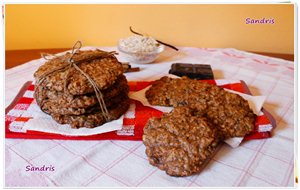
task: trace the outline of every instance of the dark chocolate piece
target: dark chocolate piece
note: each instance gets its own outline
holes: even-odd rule
[[[169,71],[170,74],[173,74],[181,77],[182,76],[186,76],[192,79],[214,79],[214,76],[210,65],[200,64],[195,64],[179,63],[176,63],[172,64],[171,68]]]

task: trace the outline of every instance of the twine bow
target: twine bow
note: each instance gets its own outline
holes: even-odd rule
[[[78,62],[74,61],[73,56],[81,49],[82,45],[81,41],[77,41],[74,45],[72,49],[71,56],[66,60],[66,64],[64,64],[47,72],[40,76],[36,83],[36,87],[35,90],[36,90],[39,85],[45,80],[45,78],[51,74],[61,71],[67,70],[66,79],[64,82],[64,91],[68,93],[67,86],[67,80],[69,77],[69,71],[72,67],[78,71],[84,76],[86,77],[86,78],[92,86],[95,92],[101,110],[106,121],[110,121],[111,118],[106,106],[102,93],[95,81],[86,73],[76,65],[80,62]],[[40,55],[45,59],[47,60],[51,60],[54,58],[49,58],[46,56],[51,56],[55,58],[57,58],[57,56],[52,54],[44,53]],[[112,55],[116,53],[114,52],[108,52],[107,56],[108,55]]]

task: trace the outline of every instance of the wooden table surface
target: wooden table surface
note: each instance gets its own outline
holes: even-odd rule
[[[58,49],[43,49],[23,50],[7,50],[5,53],[5,69],[8,69],[25,63],[31,60],[37,59],[41,57],[41,53],[57,53],[62,52],[68,50],[67,48],[62,48]],[[285,54],[269,53],[257,52],[251,52],[272,57],[280,58],[285,59],[290,61],[294,61],[294,55],[292,54]]]

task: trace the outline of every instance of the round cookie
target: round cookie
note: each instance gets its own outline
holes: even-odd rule
[[[219,135],[217,129],[208,122],[206,118],[200,117],[194,114],[194,110],[185,106],[175,107],[172,112],[163,114],[161,118],[153,118],[149,119],[144,129],[143,142],[146,147],[146,151],[150,164],[155,166],[162,170],[165,170],[168,175],[175,176],[188,176],[200,172],[204,163],[210,158],[217,146],[219,141]]]
[[[91,113],[75,116],[77,115],[68,115],[50,114],[55,121],[61,124],[70,124],[72,128],[82,128],[80,127],[92,128],[97,127],[107,122],[102,112],[100,111],[96,111]],[[125,99],[125,100],[116,105],[116,107],[110,108],[108,111],[110,115],[110,121],[118,119],[119,117],[125,113],[128,109],[130,104],[130,100],[129,99]]]
[[[91,107],[99,103],[95,94],[77,95],[63,94],[65,93],[54,91],[50,91],[40,86],[36,89],[35,97],[39,106],[41,107],[45,107],[44,104],[50,105],[53,107],[69,108],[84,109]],[[103,97],[106,102],[110,99],[114,98],[120,94],[124,93],[128,94],[129,90],[129,87],[127,83],[126,77],[122,75],[119,78],[112,86],[107,89],[102,91]]]
[[[256,116],[250,108],[248,102],[240,96],[236,94],[231,93],[224,90],[223,93],[211,99],[207,104],[207,109],[202,115],[206,117],[210,120],[218,127],[222,134],[224,139],[235,137],[243,137],[249,133],[254,130],[255,120]]]
[[[150,89],[146,93],[146,97],[150,104],[154,105],[169,106],[181,106],[183,105],[191,107],[197,110],[199,116],[206,117],[221,131],[224,139],[232,137],[242,137],[254,130],[254,125],[256,116],[250,108],[248,102],[238,95],[229,92],[220,87],[184,77],[175,79],[167,77],[162,77],[162,78],[154,82]]]
[[[193,104],[198,103],[206,103],[206,101],[209,97],[207,93],[214,87],[207,83],[197,81],[197,80],[188,79],[187,77],[177,78],[176,79],[167,77],[163,77],[160,79],[155,81],[152,85],[146,92],[146,97],[149,103],[153,105],[170,106],[181,106]]]
[[[44,103],[40,106],[42,110],[46,113],[50,114],[67,115],[78,115],[87,114],[95,111],[99,111],[100,109],[98,102],[97,101],[94,105],[84,108],[77,107],[79,108],[74,107],[62,106],[53,102],[48,101],[44,101]],[[115,105],[127,99],[128,99],[128,95],[127,91],[123,92],[119,92],[121,93],[116,96],[108,99],[106,99],[104,101],[107,108],[108,109],[112,108],[110,107],[115,107]]]
[[[72,59],[77,62],[77,66],[93,79],[101,91],[105,89],[112,85],[119,76],[123,74],[123,68],[114,55],[100,50],[96,50],[92,51],[79,51],[74,55]],[[46,77],[39,85],[43,86],[50,90],[53,90],[63,92],[66,83],[67,90],[70,94],[75,95],[80,95],[94,92],[93,86],[89,83],[88,79],[73,67],[67,66],[65,69],[52,73]],[[36,81],[38,81],[47,73],[66,64],[68,59],[72,56],[69,52],[67,54],[60,56],[49,61],[42,65],[34,74]]]

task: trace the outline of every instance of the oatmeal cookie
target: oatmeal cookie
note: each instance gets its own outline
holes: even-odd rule
[[[224,139],[235,137],[243,137],[255,129],[254,128],[255,120],[256,116],[250,108],[248,102],[240,96],[236,94],[231,93],[224,90],[222,94],[218,96],[213,98],[207,102],[207,108],[206,112],[202,112],[202,115],[205,116],[215,124],[222,133]]]
[[[84,108],[80,107],[73,107],[63,106],[59,104],[55,103],[55,101],[44,101],[42,105],[40,107],[44,112],[50,114],[69,115],[79,115],[91,113],[95,111],[100,111],[100,107],[98,102],[96,99],[96,103],[94,105],[87,107]],[[126,92],[121,92],[120,94],[114,97],[108,99],[104,99],[105,104],[108,110],[109,109],[115,106],[125,100],[128,99],[128,93]]]
[[[194,114],[194,110],[186,106],[175,107],[171,113],[164,113],[161,118],[153,118],[149,119],[144,129],[143,142],[146,147],[146,151],[150,164],[155,166],[162,170],[165,170],[168,175],[175,176],[188,176],[200,172],[204,163],[210,158],[217,146],[220,138],[218,131],[207,119]]]
[[[79,116],[73,115],[68,115],[50,114],[55,121],[61,124],[70,124],[72,128],[82,128],[80,127],[93,128],[102,125],[107,122],[102,112],[100,111],[94,111],[94,112],[86,114],[78,115]],[[110,121],[118,119],[119,117],[125,113],[128,109],[130,104],[130,100],[129,99],[125,99],[125,100],[121,102],[114,107],[110,108],[108,111],[110,115]]]
[[[119,76],[123,74],[123,68],[114,55],[108,53],[100,50],[96,50],[92,51],[90,50],[88,51],[79,51],[74,55],[72,59],[76,62],[79,68],[92,78],[100,89],[103,90],[107,88],[113,84]],[[49,75],[42,81],[40,85],[47,88],[47,89],[56,91],[63,92],[65,84],[69,93],[73,95],[80,95],[94,92],[94,89],[85,76],[84,76],[78,71],[73,67],[67,67],[60,71],[55,72]],[[34,74],[35,80],[39,81],[44,74],[67,63],[67,60],[73,55],[69,53],[58,57],[48,61],[40,67]]]
[[[146,92],[146,97],[150,104],[154,105],[169,106],[189,106],[197,109],[199,116],[207,117],[217,128],[223,132],[224,139],[231,137],[242,137],[249,133],[254,129],[255,115],[249,106],[248,102],[238,95],[226,91],[222,88],[217,86],[184,77],[177,79],[167,77],[163,77],[153,83],[152,87]]]
[[[52,91],[48,90],[41,86],[38,86],[36,90],[35,97],[39,106],[44,107],[44,104],[50,104],[54,106],[55,107],[70,108],[74,109],[75,108],[85,109],[93,106],[99,103],[95,94],[96,93],[92,93],[83,95],[75,95],[67,94],[62,92]],[[102,91],[103,96],[104,100],[108,100],[113,98],[119,95],[120,94],[124,93],[128,94],[129,90],[129,87],[127,83],[126,77],[122,75],[119,78],[112,86],[107,89]]]
[[[154,105],[169,106],[181,106],[193,104],[198,103],[205,103],[209,97],[206,92],[210,91],[213,86],[207,83],[202,83],[196,80],[189,79],[183,76],[181,79],[175,79],[167,77],[163,77],[152,84],[151,88],[146,91],[146,97],[150,104]]]

